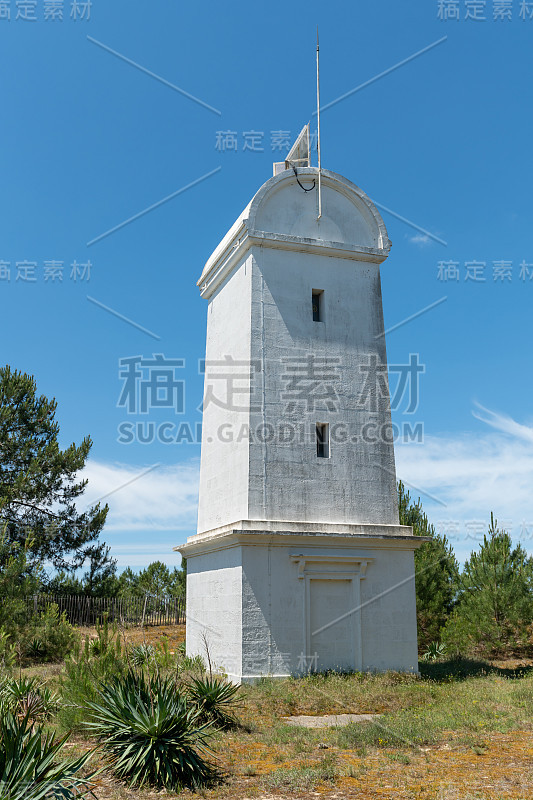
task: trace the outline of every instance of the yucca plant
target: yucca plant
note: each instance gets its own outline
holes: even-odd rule
[[[188,705],[186,697],[178,692],[173,680],[156,675],[151,677],[129,671],[124,677],[116,677],[100,687],[97,700],[86,704],[92,717],[87,727],[100,741],[106,759],[116,776],[133,786],[148,785],[178,791],[185,787],[198,787],[215,779],[217,769],[205,759],[210,752],[206,741],[212,731],[210,724],[200,724],[198,710]]]
[[[424,662],[436,661],[444,655],[446,650],[446,646],[440,642],[434,641],[429,644],[425,653],[423,654],[422,659]]]
[[[0,798],[10,800],[49,800],[53,798],[60,800],[79,800],[92,793],[90,781],[94,773],[82,778],[79,774],[91,756],[92,751],[74,760],[60,760],[59,756],[68,736],[59,739],[51,734],[46,735],[39,729],[33,729],[29,715],[19,719],[7,712],[0,720]]]
[[[149,645],[142,643],[144,644],[134,645],[131,649],[130,654],[132,663],[134,667],[142,667],[148,665],[150,661],[154,658],[155,650],[154,645]]]
[[[240,688],[219,677],[208,675],[200,678],[191,678],[186,685],[186,689],[192,703],[198,710],[203,722],[210,722],[218,727],[227,728],[235,725],[237,721],[235,710],[240,705],[238,693]]]
[[[28,716],[34,723],[47,718],[58,709],[60,703],[58,695],[54,693],[36,678],[27,678],[22,676],[18,679],[12,678],[5,678],[0,689],[0,702],[3,710],[11,713],[15,716],[22,717]]]
[[[37,637],[33,637],[26,645],[25,651],[25,655],[29,658],[34,660],[38,660],[43,658],[46,653],[46,649],[41,639]]]

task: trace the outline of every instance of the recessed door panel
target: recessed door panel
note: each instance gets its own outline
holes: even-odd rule
[[[352,581],[341,579],[310,579],[309,593],[310,647],[309,656],[315,657],[314,670],[321,671],[328,669],[343,670],[355,670],[355,620]]]

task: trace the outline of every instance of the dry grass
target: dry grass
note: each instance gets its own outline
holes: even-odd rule
[[[245,690],[247,719],[253,726],[251,733],[236,732],[219,753],[225,767],[232,775],[225,788],[206,796],[241,798],[274,794],[285,797],[308,796],[310,792],[329,798],[351,797],[444,800],[466,800],[471,797],[489,800],[533,798],[533,674],[516,677],[505,669],[489,674],[438,681],[398,675],[317,677],[298,681],[268,682]],[[344,711],[385,713],[378,721],[329,730],[294,729],[279,723],[279,717],[288,713],[337,713],[342,705]],[[479,671],[479,665],[473,665],[473,672]]]
[[[269,681],[242,688],[244,703],[239,715],[243,727],[215,735],[213,743],[217,762],[226,777],[222,784],[199,794],[204,797],[238,800],[307,797],[412,800],[419,798],[430,800],[533,800],[533,663],[517,659],[493,664],[466,662],[424,666],[424,677],[388,673],[384,675],[316,676],[297,680]],[[379,720],[333,729],[307,729],[285,725],[281,717],[299,714],[336,714],[341,713],[383,713]],[[95,793],[99,800],[148,800],[159,794],[150,790],[130,790],[104,771],[95,780]],[[154,643],[166,634],[174,650],[184,638],[183,626],[178,629],[130,629],[124,634],[129,641]],[[58,680],[56,665],[37,668],[52,681]],[[90,744],[78,738],[71,743],[74,750],[85,750]],[[183,792],[180,797],[193,797],[191,792]]]
[[[316,796],[329,800],[335,798],[363,798],[371,800],[470,800],[521,800],[533,797],[533,743],[529,732],[517,731],[507,734],[496,734],[487,738],[482,754],[476,754],[471,747],[452,747],[446,743],[416,752],[372,750],[362,755],[354,751],[321,750],[317,748],[300,757],[284,753],[276,746],[262,746],[256,742],[229,737],[219,752],[219,761],[228,771],[227,780],[221,785],[198,794],[208,799],[243,800],[250,798],[287,798]],[[117,782],[106,772],[95,778],[95,795],[101,800],[147,800],[161,794],[150,790],[132,790]],[[185,791],[178,796],[184,798],[193,797],[193,792]]]
[[[171,650],[177,649],[185,640],[185,624],[180,625],[144,626],[146,627],[135,626],[120,628],[121,634],[128,643],[135,644],[147,643],[155,645],[163,639],[167,639]],[[78,629],[82,636],[88,635],[91,638],[96,638],[96,629],[93,627],[80,627]]]

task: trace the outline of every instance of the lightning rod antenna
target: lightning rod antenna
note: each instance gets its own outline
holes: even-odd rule
[[[322,215],[321,178],[321,146],[320,123],[320,91],[319,68],[319,45],[318,24],[317,27],[317,38],[316,55],[317,77],[317,144],[318,166],[318,212],[317,219],[320,219]]]

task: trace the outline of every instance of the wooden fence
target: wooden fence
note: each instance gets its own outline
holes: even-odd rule
[[[51,604],[56,604],[61,614],[64,610],[70,623],[77,625],[93,625],[107,614],[110,621],[132,625],[171,625],[185,623],[185,598],[163,597],[99,597],[38,594],[26,598],[28,616],[42,612]]]

